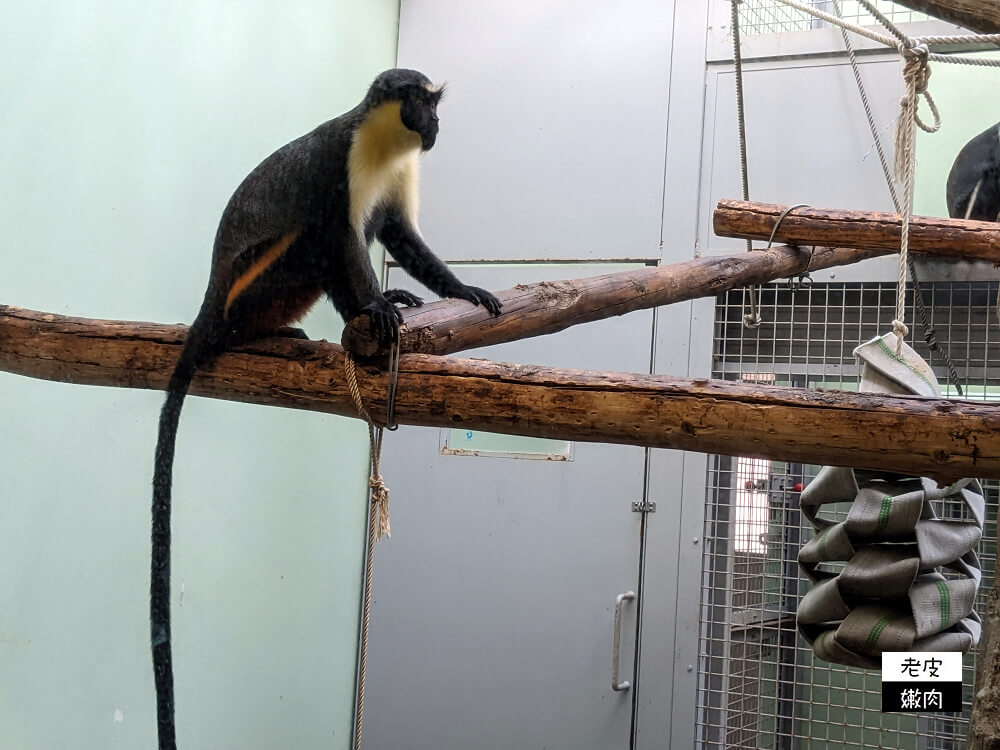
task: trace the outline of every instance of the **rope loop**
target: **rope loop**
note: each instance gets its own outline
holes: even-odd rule
[[[918,107],[914,109],[914,119],[916,124],[924,131],[928,133],[935,133],[941,128],[941,120],[939,111],[929,91],[926,90],[921,93],[928,105],[931,111],[934,121],[933,125],[928,126],[921,120]],[[928,77],[929,75],[929,67],[928,69]]]

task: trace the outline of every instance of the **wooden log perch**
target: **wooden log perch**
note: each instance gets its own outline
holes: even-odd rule
[[[1000,4],[993,0],[894,0],[899,4],[935,17],[981,33],[1000,33]]]
[[[595,442],[619,443],[813,463],[872,468],[951,479],[963,476],[1000,477],[1000,407],[963,401],[773,387],[739,382],[688,379],[654,375],[567,370],[417,354],[401,356],[396,414],[401,424],[488,430],[502,433]],[[162,389],[166,384],[184,336],[185,327],[72,318],[0,306],[0,371],[79,384]],[[344,349],[331,343],[268,338],[225,355],[195,378],[191,392],[202,396],[356,416],[344,380]],[[362,398],[377,420],[385,416],[386,377],[376,365],[358,367]]]
[[[800,246],[823,245],[899,251],[902,218],[897,214],[805,207],[792,210],[781,223],[774,240]],[[911,220],[909,239],[909,252],[968,260],[985,260],[1000,264],[1000,223],[915,216]],[[713,216],[713,229],[720,236],[767,241],[778,217],[788,206],[732,200],[722,200],[718,204]]]
[[[666,266],[650,267],[575,280],[526,284],[496,294],[503,304],[503,313],[495,318],[482,307],[455,300],[442,300],[419,307],[402,310],[405,326],[401,332],[401,351],[442,355],[534,336],[558,332],[571,326],[649,308],[718,294],[749,284],[762,284],[773,280],[851,263],[892,252],[888,250],[862,250],[854,248],[818,247],[812,255],[808,251],[778,245],[767,251],[701,258]],[[345,328],[342,344],[349,350],[362,356],[370,356],[378,352],[378,346],[368,333],[368,317],[358,317]]]

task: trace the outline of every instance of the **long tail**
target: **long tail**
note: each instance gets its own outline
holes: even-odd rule
[[[176,750],[170,616],[171,487],[176,436],[182,406],[195,373],[211,357],[207,341],[197,323],[192,328],[168,385],[166,398],[161,411],[154,467],[152,513],[152,539],[150,597],[151,644],[157,705],[159,750]]]

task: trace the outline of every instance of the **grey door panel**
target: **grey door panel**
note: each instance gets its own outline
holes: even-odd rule
[[[555,461],[440,454],[440,430],[404,427],[386,436],[382,470],[390,489],[393,537],[377,546],[366,702],[365,745],[370,748],[628,748],[632,708],[632,690],[617,692],[611,686],[616,596],[637,588],[640,514],[631,512],[631,502],[643,498],[644,452],[641,448],[576,442],[571,460]],[[508,344],[475,353],[507,361],[648,372],[652,313],[647,311],[575,328],[553,336]],[[457,269],[465,282],[503,289],[520,281],[561,278],[620,270],[612,266],[494,266]],[[633,680],[637,600],[623,601],[619,679]],[[416,288],[397,270],[392,270],[388,284]]]
[[[436,146],[424,159],[421,225],[430,245],[447,260],[623,258],[659,257],[663,172],[673,6],[660,0],[552,0],[548,2],[423,0],[403,3],[400,16],[399,65],[425,71],[432,79],[448,81],[449,92],[440,109],[441,132]]]

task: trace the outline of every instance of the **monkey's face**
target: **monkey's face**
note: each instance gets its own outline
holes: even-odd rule
[[[402,98],[400,114],[402,122],[406,128],[420,135],[422,147],[425,152],[434,146],[439,128],[437,106],[443,94],[443,88],[434,89],[424,86],[415,86],[409,88]]]

